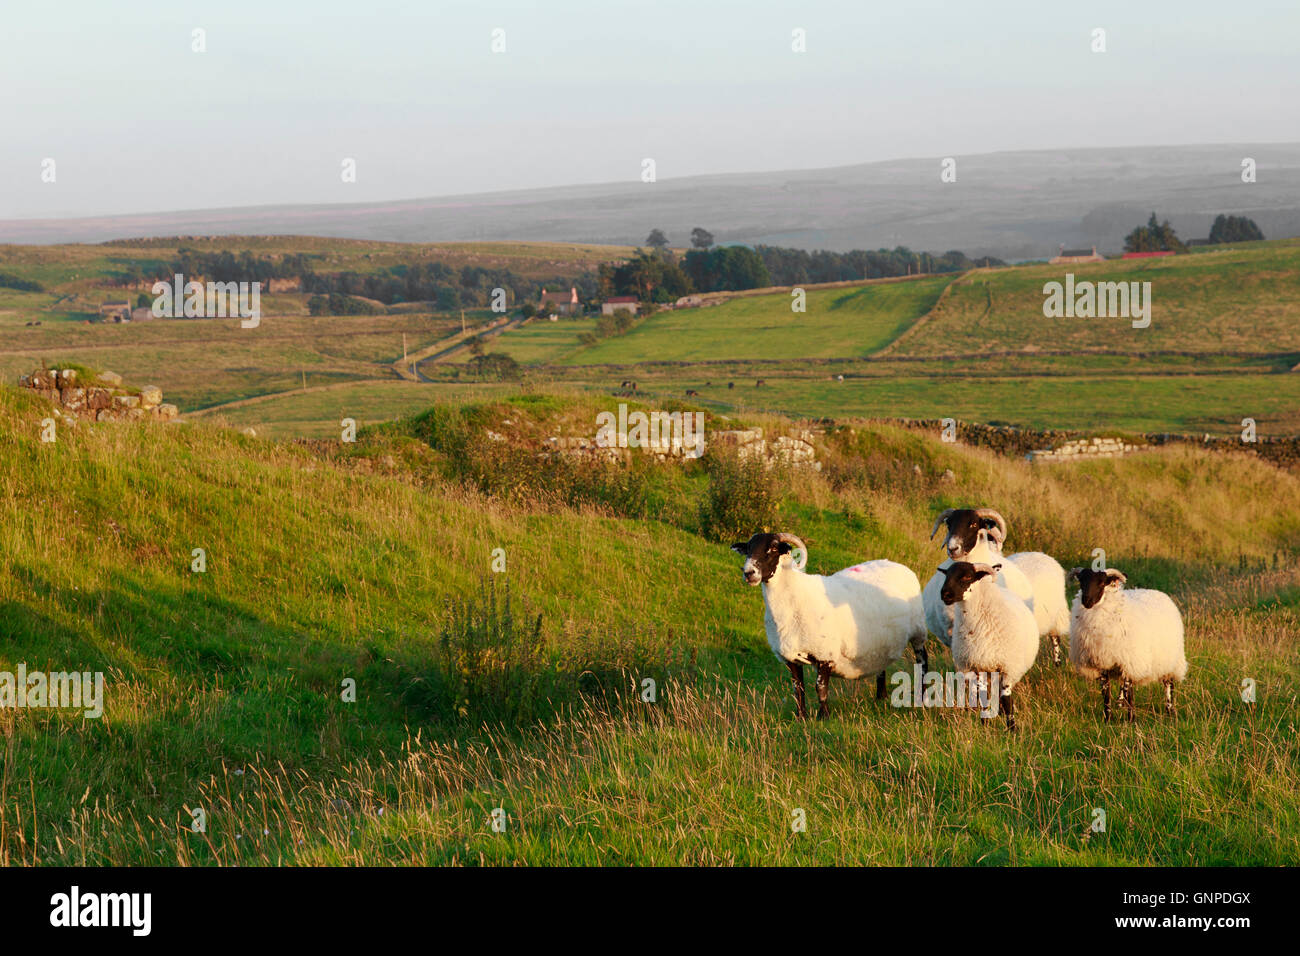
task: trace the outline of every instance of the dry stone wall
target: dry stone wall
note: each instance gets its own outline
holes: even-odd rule
[[[30,389],[51,403],[60,417],[74,424],[81,420],[98,422],[144,420],[170,421],[177,419],[180,410],[173,404],[163,403],[163,392],[156,386],[148,385],[135,389],[124,387],[122,377],[112,372],[99,373],[91,380],[84,380],[76,369],[47,369],[42,368],[19,378],[18,386]]]

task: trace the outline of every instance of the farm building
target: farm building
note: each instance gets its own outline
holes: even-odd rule
[[[538,306],[539,312],[569,315],[577,314],[581,309],[575,286],[566,292],[542,290]]]
[[[613,296],[603,302],[601,307],[603,315],[611,315],[618,310],[624,309],[636,314],[639,306],[639,300],[634,296]]]
[[[101,320],[119,322],[130,321],[132,309],[128,300],[105,302],[99,306],[99,316]]]
[[[1049,260],[1049,264],[1068,264],[1106,261],[1103,256],[1098,253],[1094,244],[1090,249],[1067,249],[1061,244],[1058,256]]]

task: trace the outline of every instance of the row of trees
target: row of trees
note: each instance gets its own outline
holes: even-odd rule
[[[1156,214],[1152,212],[1147,224],[1134,229],[1125,239],[1124,252],[1141,252],[1164,251],[1183,252],[1187,247],[1178,237],[1168,220],[1158,221]],[[1255,222],[1246,216],[1228,216],[1221,214],[1214,219],[1208,239],[1209,244],[1217,244],[1263,240],[1264,236]]]
[[[599,289],[605,297],[633,295],[643,302],[668,303],[694,292],[733,291],[764,287],[773,283],[760,255],[755,250],[741,246],[699,247],[690,250],[679,260],[664,247],[651,251],[639,250],[625,263],[599,265],[597,276]]]
[[[606,295],[635,295],[643,301],[666,302],[693,292],[735,291],[774,285],[847,281],[899,276],[915,273],[959,272],[972,268],[1006,265],[1002,260],[990,257],[972,259],[956,249],[939,255],[902,248],[873,250],[856,250],[842,253],[823,250],[812,251],[774,246],[715,246],[712,234],[698,226],[691,233],[692,248],[678,259],[668,247],[668,240],[661,229],[653,229],[645,241],[651,252],[640,251],[625,264],[602,266],[597,274],[600,291]]]
[[[761,245],[756,247],[775,285],[847,281],[900,276],[915,273],[944,273],[964,271],[976,267],[992,267],[1005,265],[1004,261],[992,257],[970,258],[956,249],[939,255],[926,252],[915,252],[903,246],[872,251],[858,250],[842,253],[821,250],[813,251]]]
[[[1226,216],[1221,214],[1216,217],[1209,234],[1209,242],[1213,244],[1263,240],[1265,236],[1254,221],[1244,216]]]
[[[395,265],[377,272],[315,272],[309,255],[293,254],[277,257],[255,256],[251,253],[208,252],[182,247],[173,261],[129,264],[118,280],[125,284],[169,280],[176,274],[222,282],[267,282],[272,279],[300,279],[301,290],[312,295],[308,305],[313,314],[354,314],[375,309],[349,300],[353,297],[375,300],[386,305],[408,302],[430,302],[439,310],[490,306],[495,288],[506,288],[510,302],[519,303],[536,299],[543,288],[577,286],[582,297],[592,299],[598,292],[596,276],[588,271],[576,279],[558,276],[547,280],[526,279],[508,270],[465,265],[457,269],[443,262],[426,261]]]

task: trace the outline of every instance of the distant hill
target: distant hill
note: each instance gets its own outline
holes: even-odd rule
[[[837,250],[905,246],[937,252],[958,249],[970,255],[1032,258],[1049,256],[1062,244],[1119,252],[1123,236],[1155,210],[1186,238],[1204,237],[1219,212],[1253,217],[1269,239],[1300,235],[1300,143],[1044,150],[957,156],[957,182],[940,183],[940,156],[823,169],[688,177],[647,184],[635,181],[363,204],[271,206],[58,220],[0,220],[0,243],[96,242],[117,238],[187,234],[307,235],[407,242],[510,240],[637,244],[655,227],[664,229],[673,245],[685,245],[691,227],[708,227],[720,242],[758,243]],[[1243,184],[1239,175],[1243,156],[1258,163],[1257,183]]]

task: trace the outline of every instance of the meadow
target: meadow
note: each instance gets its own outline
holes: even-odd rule
[[[477,381],[464,352],[420,366],[432,383],[402,380],[394,362],[459,336],[462,316],[414,309],[375,316],[308,316],[304,295],[275,295],[257,330],[230,320],[85,323],[85,309],[107,297],[118,259],[171,256],[176,239],[96,247],[3,247],[0,270],[46,283],[45,293],[0,290],[0,669],[103,671],[105,714],[0,707],[0,864],[794,864],[1293,865],[1300,860],[1297,628],[1300,624],[1300,476],[1250,456],[1173,444],[1118,459],[1039,467],[873,419],[946,417],[1049,428],[1231,434],[1251,415],[1263,436],[1300,433],[1296,279],[1300,244],[1280,241],[1159,261],[1088,266],[1100,275],[1158,280],[1150,337],[1099,325],[1044,324],[1040,286],[1062,270],[1041,265],[808,292],[808,313],[792,314],[787,290],[647,316],[625,335],[583,344],[594,320],[529,321],[485,345],[523,363],[521,382]],[[1136,585],[1166,589],[1184,610],[1191,672],[1171,721],[1151,688],[1139,690],[1137,723],[1102,723],[1097,689],[1042,656],[1019,690],[1018,734],[964,711],[898,708],[874,700],[871,683],[833,683],[831,720],[796,720],[786,675],[765,644],[761,593],[744,585],[728,542],[763,526],[797,532],[810,546],[809,571],[829,572],[869,556],[900,560],[926,578],[943,555],[926,536],[939,509],[976,502],[1000,508],[1012,525],[1008,548],[1047,550],[1067,567],[1089,563],[1096,547]],[[710,429],[759,426],[770,435],[816,425],[819,472],[762,471],[720,452],[697,462],[604,464],[543,455],[549,436],[592,435],[596,414],[618,406],[705,411]],[[59,424],[56,442],[39,440],[48,406],[11,382],[35,366],[74,363],[157,385],[186,412],[184,424]],[[478,243],[436,248],[329,240],[216,238],[195,244],[260,252],[308,251],[340,269],[386,268],[410,256],[453,255],[539,275],[594,268],[610,248]],[[932,640],[932,665],[950,671],[951,657]],[[343,417],[361,426],[355,443],[340,441]]]
[[[1295,568],[1300,478],[1251,457],[1171,447],[1119,459],[1046,469],[884,425],[846,425],[825,435],[820,474],[751,473],[737,495],[734,466],[708,463],[565,468],[536,459],[537,437],[585,424],[614,401],[554,386],[452,404],[362,432],[356,444],[271,442],[207,424],[83,426],[39,442],[40,400],[0,387],[0,623],[0,670],[103,670],[107,686],[101,720],[64,711],[0,709],[0,864],[584,864],[1293,864],[1300,860],[1300,742],[1294,729],[1300,668],[1291,638],[1300,622],[1300,577]],[[1140,690],[1137,723],[1102,724],[1096,688],[1041,659],[1021,686],[1018,734],[964,712],[899,710],[873,701],[870,686],[834,682],[831,720],[797,721],[784,674],[764,643],[760,592],[741,584],[738,560],[704,517],[719,514],[746,527],[769,519],[808,541],[811,571],[828,572],[865,556],[892,557],[925,574],[941,555],[926,535],[939,508],[984,501],[1009,516],[1012,547],[1046,549],[1069,567],[1102,546],[1133,583],[1167,589],[1185,610],[1191,671],[1173,721],[1161,716],[1156,691]],[[1257,703],[1242,702],[1242,679],[1256,681]],[[758,414],[728,423],[790,426]],[[205,549],[206,571],[192,571],[193,548]],[[206,831],[192,832],[193,809],[205,811]],[[935,667],[951,667],[945,652],[931,643]],[[1091,830],[1097,807],[1106,811],[1106,831]]]

